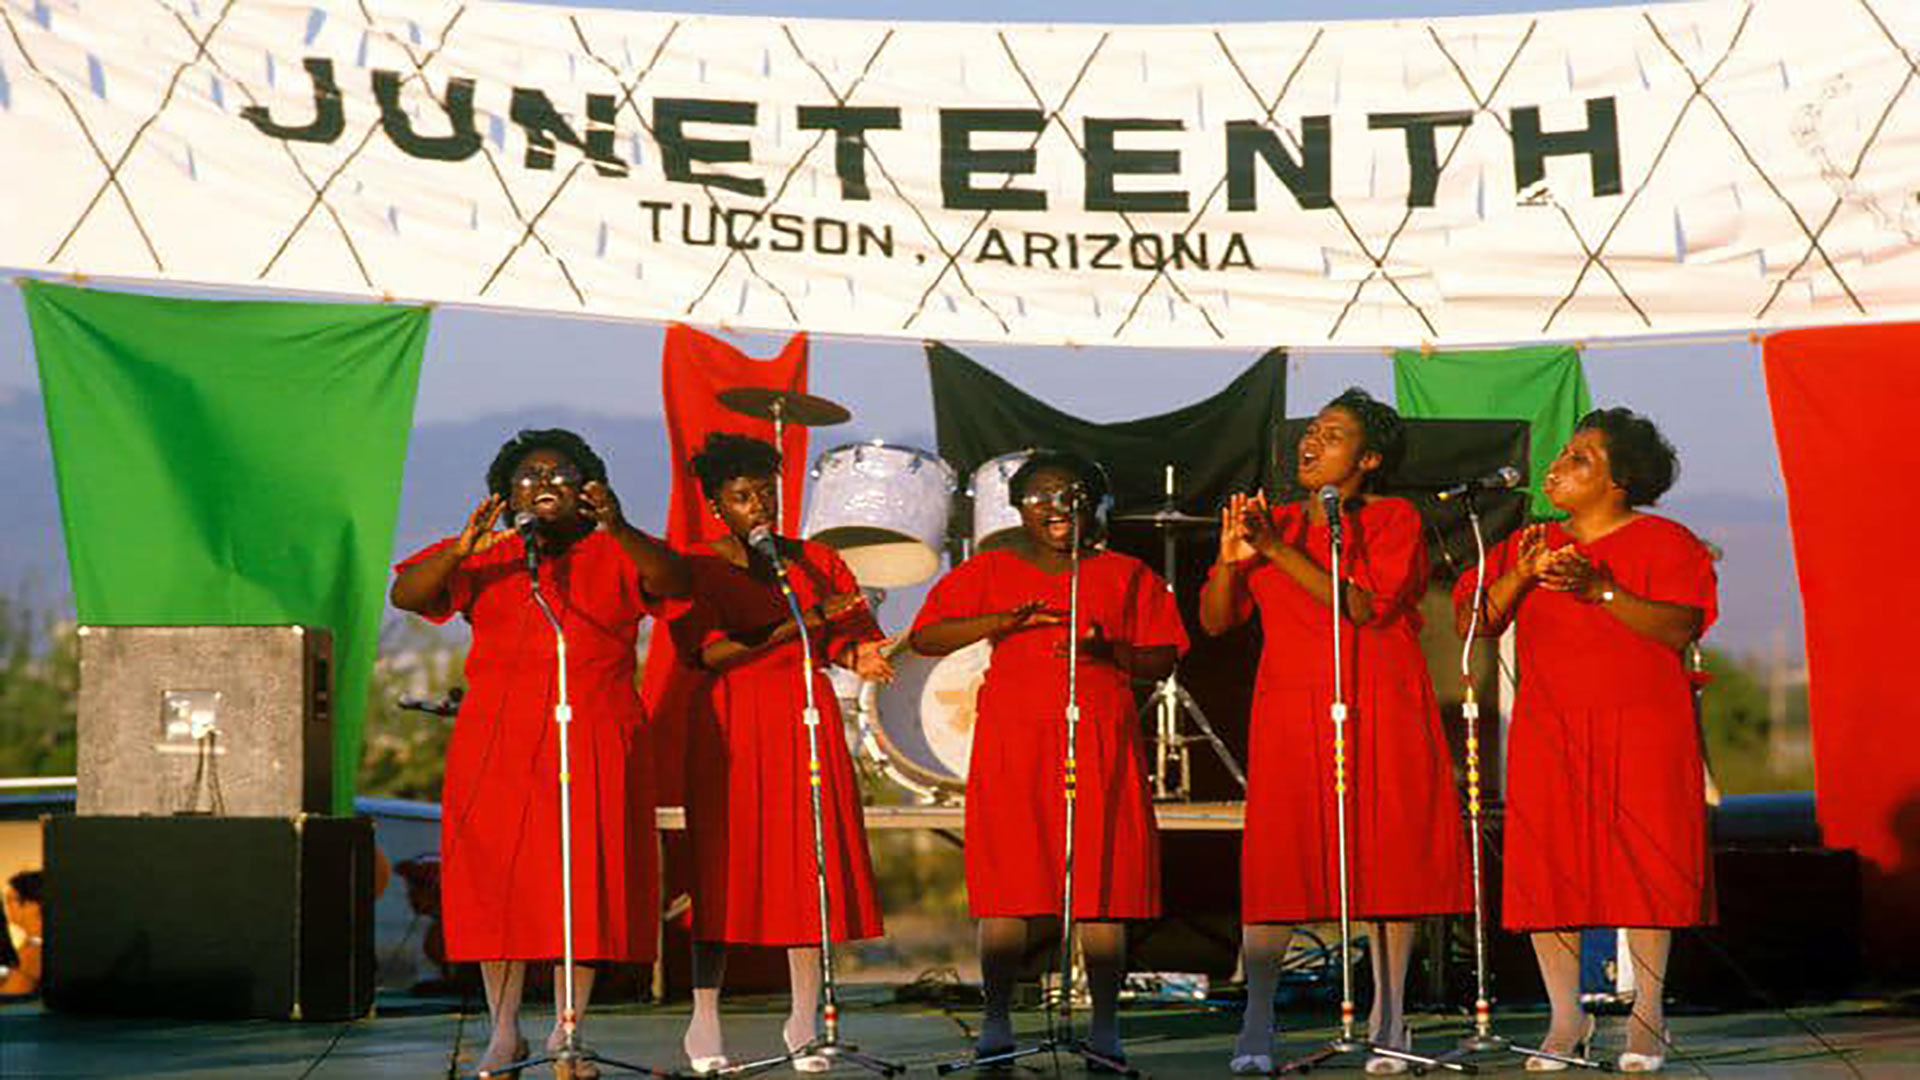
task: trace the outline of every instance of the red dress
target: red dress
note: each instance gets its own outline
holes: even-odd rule
[[[1373,616],[1363,627],[1342,621],[1342,690],[1346,703],[1347,819],[1351,909],[1354,918],[1395,919],[1466,910],[1471,904],[1465,829],[1448,749],[1418,638],[1428,567],[1420,516],[1404,499],[1378,497],[1347,516],[1342,575],[1371,594]],[[1339,891],[1332,704],[1331,609],[1270,562],[1254,557],[1225,570],[1240,576],[1235,589],[1237,614],[1244,619],[1257,607],[1264,640],[1250,716],[1248,786],[1242,865],[1242,921],[1249,924],[1312,921],[1338,917]],[[1308,524],[1303,504],[1286,504],[1272,510],[1276,531],[1324,570],[1330,561],[1326,526]]]
[[[797,638],[715,675],[688,720],[686,807],[694,858],[693,933],[695,940],[781,946],[817,945],[821,940],[809,780],[809,746],[800,678],[801,647]],[[860,797],[834,689],[822,669],[856,642],[885,636],[862,608],[812,636],[815,661],[814,689],[823,780],[822,812],[831,937],[835,942],[875,937],[883,932]],[[671,624],[676,647],[691,660],[704,645],[731,633],[765,628],[789,617],[781,591],[702,546],[688,556],[694,604]],[[803,608],[859,587],[835,551],[809,540],[791,560],[789,574]]]
[[[978,700],[965,803],[966,871],[971,913],[976,917],[1020,917],[1058,914],[1062,900],[1066,670],[1057,649],[1067,641],[1064,624],[1023,629],[996,641]],[[1160,912],[1159,845],[1147,782],[1142,730],[1129,677],[1109,663],[1082,658],[1077,681],[1079,704],[1074,913],[1080,919],[1155,918]],[[1172,646],[1183,653],[1189,642],[1167,585],[1142,562],[1116,552],[1098,552],[1081,560],[1080,626],[1083,637],[1096,625],[1105,637],[1143,647]],[[941,620],[1010,610],[1034,599],[1063,614],[1068,610],[1070,574],[1045,572],[1010,550],[981,552],[952,570],[932,589],[916,619],[916,630]]]
[[[1536,586],[1523,593],[1516,606],[1519,685],[1509,739],[1504,845],[1503,924],[1513,930],[1583,927],[1683,927],[1713,921],[1702,749],[1682,654],[1631,630],[1600,605]],[[1643,514],[1593,543],[1574,545],[1634,596],[1700,608],[1703,633],[1717,615],[1715,575],[1707,548],[1684,527],[1665,518]],[[1514,561],[1519,533],[1489,553],[1489,580],[1504,574]],[[1456,605],[1471,603],[1472,572],[1455,586]],[[1557,524],[1548,526],[1548,545],[1557,548],[1574,542]]]
[[[465,560],[448,578],[448,601],[423,616],[436,623],[461,613],[473,627],[465,669],[467,688],[449,743],[442,794],[441,887],[448,960],[552,959],[562,954],[557,730],[555,722],[555,643],[551,630],[530,597],[521,539],[516,534]],[[645,594],[637,569],[613,536],[595,531],[541,565],[541,584],[561,621],[568,645],[575,947],[579,959],[645,963],[655,959],[658,884],[651,765],[640,752],[643,713],[636,689],[636,632],[641,619],[658,611],[659,602]],[[442,541],[398,564],[397,571],[427,558],[452,541]]]

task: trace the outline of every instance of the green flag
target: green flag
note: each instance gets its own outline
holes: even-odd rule
[[[1534,517],[1560,516],[1542,494],[1541,484],[1547,468],[1572,434],[1575,425],[1592,407],[1578,348],[1568,346],[1536,346],[1511,349],[1422,353],[1416,350],[1398,350],[1394,355],[1397,408],[1407,417],[1425,419],[1506,419],[1527,421],[1530,425],[1529,482]]]
[[[360,305],[177,300],[31,283],[22,284],[41,380],[78,617],[85,624],[150,625],[298,624],[328,627],[333,635],[336,691],[333,802],[335,813],[351,812],[369,679],[376,649],[406,450],[429,317],[426,309]]]

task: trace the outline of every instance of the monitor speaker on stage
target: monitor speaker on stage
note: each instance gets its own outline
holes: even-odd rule
[[[372,929],[375,865],[372,822],[367,819],[328,818],[92,817],[75,815],[48,818],[45,831],[45,1001],[52,1010],[134,1016],[340,1020],[364,1016],[373,1002],[375,963]]]
[[[84,815],[193,814],[282,817],[327,811],[330,805],[332,762],[332,660],[330,635],[325,629],[295,626],[84,626],[79,630],[78,761],[78,812]]]

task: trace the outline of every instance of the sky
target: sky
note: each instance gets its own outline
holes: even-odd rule
[[[660,325],[441,309],[435,315],[417,407],[418,423],[470,420],[511,410],[552,406],[628,415],[659,414]],[[1718,344],[1590,344],[1585,365],[1597,403],[1630,405],[1660,421],[1681,452],[1684,470],[1674,496],[1727,495],[1778,501],[1782,491],[1756,346],[1739,339]],[[1214,393],[1255,357],[1252,352],[1213,350],[1076,349],[996,346],[964,350],[1025,389],[1072,413],[1103,421],[1163,412]],[[930,444],[934,425],[923,355],[919,343],[814,339],[812,390],[849,406],[854,422],[815,434],[816,451],[866,437]],[[1548,4],[1508,0],[1309,0],[1257,3],[1246,0],[1186,0],[1177,6],[1140,0],[1057,0],[1046,8],[1049,22],[1185,22],[1190,23],[1483,14],[1607,5],[1571,0]],[[1033,3],[992,0],[906,4],[893,0],[692,0],[654,6],[622,0],[575,0],[574,6],[810,17],[1016,21],[1033,16]],[[1392,400],[1391,365],[1382,353],[1308,350],[1293,353],[1289,398],[1294,413],[1305,412],[1352,384]],[[16,290],[0,289],[0,394],[37,391],[25,320]],[[781,340],[773,335],[728,335],[751,353],[770,355]]]

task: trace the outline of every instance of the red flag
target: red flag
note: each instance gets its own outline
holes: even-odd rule
[[[1864,867],[1865,936],[1869,961],[1883,976],[1920,970],[1920,938],[1910,927],[1920,909],[1920,705],[1905,682],[1920,648],[1920,577],[1904,567],[1903,544],[1920,530],[1920,509],[1906,485],[1920,470],[1920,446],[1903,425],[1920,397],[1920,323],[1786,332],[1767,337],[1764,348],[1767,384],[1787,493],[1794,551],[1804,608],[1818,815],[1827,845],[1858,851]]]
[[[722,534],[725,528],[711,511],[688,464],[712,432],[728,432],[773,441],[773,422],[733,412],[716,400],[721,391],[741,386],[806,391],[808,344],[805,333],[794,335],[772,360],[753,359],[725,341],[676,323],[666,333],[662,371],[663,397],[674,471],[667,521],[667,542],[683,551]],[[649,716],[658,800],[665,805],[682,805],[684,792],[685,727],[690,697],[701,686],[702,674],[677,660],[669,635],[657,626],[651,637],[641,690]],[[783,532],[791,536],[799,527],[803,487],[808,461],[808,429],[799,425],[786,425],[783,441]]]

